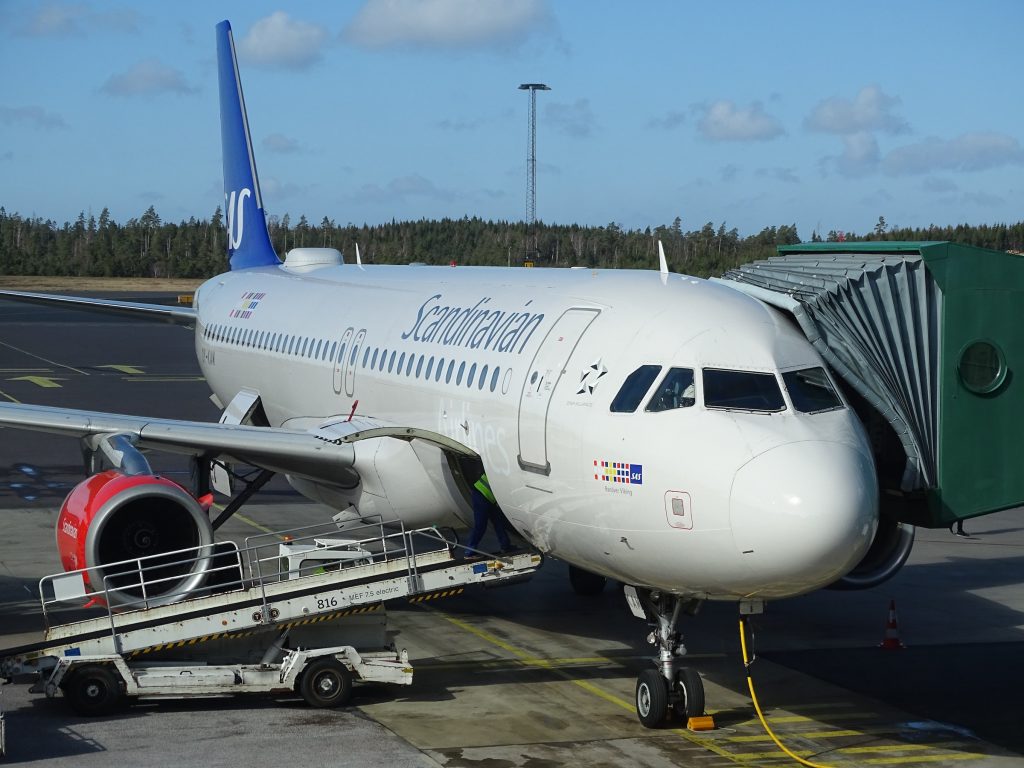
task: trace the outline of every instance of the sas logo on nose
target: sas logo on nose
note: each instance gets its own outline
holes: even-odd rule
[[[594,479],[607,483],[619,483],[637,485],[643,484],[643,468],[641,464],[634,464],[622,462],[614,462],[599,460],[594,460]]]

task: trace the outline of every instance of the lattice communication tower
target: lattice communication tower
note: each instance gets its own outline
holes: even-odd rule
[[[527,191],[526,195],[527,221],[528,226],[532,227],[536,218],[536,91],[541,90],[552,90],[547,84],[537,83],[525,83],[520,85],[518,89],[529,91],[530,104],[529,109],[529,131],[527,165]]]

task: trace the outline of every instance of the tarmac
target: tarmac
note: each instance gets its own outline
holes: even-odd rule
[[[53,766],[301,766],[367,765],[538,768],[561,765],[616,766],[777,766],[791,763],[768,738],[754,714],[740,652],[735,605],[711,604],[681,625],[692,666],[700,671],[717,728],[701,734],[677,728],[646,730],[637,721],[632,701],[636,674],[651,662],[646,626],[630,614],[618,584],[589,599],[573,594],[564,564],[550,559],[531,582],[428,603],[387,605],[398,646],[407,648],[416,674],[413,686],[359,686],[351,708],[312,710],[299,699],[238,698],[136,705],[106,718],[85,719],[75,716],[62,700],[31,694],[22,682],[0,688],[7,729],[7,763]],[[749,669],[770,724],[789,749],[818,765],[1024,766],[1024,731],[1019,727],[1024,666],[1017,661],[1024,646],[1024,510],[1018,509],[967,522],[968,539],[921,529],[909,562],[892,581],[870,591],[818,593],[772,604],[754,623],[755,660]],[[218,416],[196,366],[191,333],[183,328],[0,302],[0,400],[214,421]],[[83,476],[77,442],[66,438],[3,429],[0,440],[0,649],[39,638],[42,624],[35,594],[39,577],[59,570],[53,532],[60,501]],[[283,482],[275,480],[220,531],[232,538],[329,519],[330,512],[295,495]],[[902,650],[882,650],[890,600],[896,601]],[[185,481],[186,466],[176,457],[153,458],[156,469]]]

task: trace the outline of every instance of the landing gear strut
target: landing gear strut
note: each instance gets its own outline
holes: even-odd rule
[[[655,661],[656,669],[643,670],[638,677],[636,687],[636,707],[640,723],[648,728],[657,728],[664,724],[671,710],[675,718],[685,723],[689,718],[704,715],[704,690],[702,681],[696,670],[680,665],[680,659],[687,653],[681,637],[675,628],[681,613],[695,614],[703,602],[696,599],[686,599],[675,595],[648,591],[626,586],[624,590],[633,615],[646,619],[653,628],[648,637],[648,642],[658,647],[658,655]]]

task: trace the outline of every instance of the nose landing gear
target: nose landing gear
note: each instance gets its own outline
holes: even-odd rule
[[[665,723],[670,713],[684,724],[691,718],[704,715],[704,690],[702,681],[696,670],[680,665],[680,659],[687,653],[681,637],[675,628],[682,611],[694,616],[703,601],[625,586],[627,601],[633,614],[648,621],[654,628],[648,636],[648,642],[658,646],[658,655],[655,661],[656,668],[642,671],[637,678],[635,701],[639,720],[646,728],[657,728]]]

